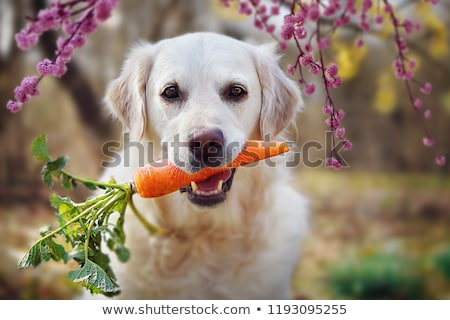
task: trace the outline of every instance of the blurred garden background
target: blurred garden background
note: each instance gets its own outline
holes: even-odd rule
[[[364,36],[365,47],[358,49],[354,43],[359,33],[351,28],[344,33],[336,35],[325,59],[337,62],[344,85],[332,92],[336,105],[347,113],[344,122],[348,138],[353,142],[353,149],[343,155],[349,166],[338,171],[321,166],[314,168],[303,163],[297,170],[294,185],[311,199],[312,210],[310,234],[302,252],[300,263],[292,284],[295,299],[450,299],[450,165],[435,166],[434,151],[422,145],[423,131],[409,102],[403,83],[393,77],[392,62],[396,54],[391,30],[387,27]],[[39,234],[39,227],[56,222],[47,199],[52,192],[40,180],[41,164],[32,158],[30,148],[31,141],[41,133],[47,134],[51,154],[69,156],[68,170],[82,177],[99,178],[103,158],[101,147],[108,140],[119,139],[120,127],[107,116],[103,109],[102,99],[107,83],[116,76],[129,46],[141,38],[153,41],[193,31],[207,31],[218,32],[255,43],[273,42],[271,37],[253,27],[253,18],[237,14],[236,7],[226,9],[216,0],[121,0],[113,16],[88,37],[86,46],[76,52],[66,74],[60,79],[47,77],[39,84],[40,96],[32,99],[20,113],[12,114],[4,107],[23,77],[36,74],[35,64],[44,58],[54,56],[56,33],[48,32],[36,48],[24,53],[16,49],[14,36],[25,24],[25,16],[34,16],[38,10],[49,4],[43,0],[0,0],[0,279],[0,299],[65,299],[74,297],[81,289],[69,281],[66,275],[71,266],[53,262],[44,264],[35,269],[17,271],[17,262]],[[441,1],[435,6],[414,0],[394,1],[402,15],[421,22],[423,28],[408,38],[409,53],[418,63],[416,77],[433,84],[433,93],[423,98],[424,106],[432,111],[433,117],[428,121],[439,152],[450,158],[450,1]],[[319,92],[305,99],[306,108],[299,118],[297,143],[300,150],[308,142],[317,142],[325,148],[315,148],[304,154],[310,160],[324,159],[327,140],[325,118],[322,111],[325,96]],[[280,64],[285,68],[297,56],[293,48],[288,48]],[[80,189],[71,193],[72,198],[81,199],[87,196],[87,191]]]

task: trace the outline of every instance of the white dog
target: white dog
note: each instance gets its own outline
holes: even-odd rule
[[[263,162],[253,167],[238,169],[213,176],[206,181],[191,185],[169,195],[153,199],[134,198],[137,207],[148,220],[167,231],[165,236],[151,236],[131,212],[127,212],[125,226],[128,246],[131,252],[131,259],[125,263],[114,262],[113,267],[122,292],[119,298],[132,299],[289,299],[291,278],[298,261],[300,243],[306,232],[308,204],[306,200],[288,185],[289,173],[282,162],[278,161],[275,167]],[[268,46],[257,47],[222,35],[207,33],[193,33],[161,41],[155,44],[141,43],[132,48],[119,76],[108,88],[106,99],[108,106],[134,139],[140,141],[145,149],[129,148],[131,165],[106,169],[105,179],[112,176],[119,181],[130,181],[148,152],[154,159],[165,156],[186,171],[193,172],[204,166],[222,165],[235,157],[247,139],[262,139],[268,135],[272,140],[281,139],[280,135],[294,118],[302,103],[298,87],[280,69],[272,47]]]

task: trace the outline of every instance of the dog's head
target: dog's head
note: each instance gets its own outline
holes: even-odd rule
[[[274,138],[285,129],[294,117],[302,102],[297,85],[287,77],[278,65],[278,60],[271,46],[257,47],[225,36],[207,33],[195,33],[161,41],[155,44],[141,43],[132,48],[119,77],[111,83],[107,91],[106,100],[112,112],[120,121],[133,138],[160,144],[168,159],[187,172],[194,172],[206,166],[221,166],[231,161],[240,151],[246,140],[253,139]],[[234,172],[230,170],[184,188],[192,202],[202,206],[213,206],[224,201],[226,192],[231,188]]]

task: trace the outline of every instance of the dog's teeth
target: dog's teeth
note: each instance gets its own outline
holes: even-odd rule
[[[222,190],[223,182],[222,178],[221,180],[219,180],[217,187],[217,191],[221,192]]]
[[[191,181],[191,187],[193,192],[195,192],[199,189],[198,188],[197,184],[193,181]]]

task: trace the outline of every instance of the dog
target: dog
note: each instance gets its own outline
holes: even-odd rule
[[[263,161],[254,166],[232,170],[211,177],[205,182],[194,183],[166,196],[150,199],[134,197],[136,207],[146,219],[163,230],[163,235],[150,235],[132,212],[127,212],[125,218],[126,245],[130,250],[131,257],[127,263],[111,262],[122,293],[118,297],[122,299],[287,299],[291,297],[291,278],[298,262],[300,246],[307,232],[308,200],[288,185],[293,173],[287,169],[281,155],[271,167]],[[278,58],[273,45],[256,46],[224,35],[200,32],[187,34],[153,43],[141,42],[132,47],[123,65],[120,75],[108,85],[105,101],[113,116],[121,122],[126,133],[143,148],[128,148],[130,160],[127,166],[108,168],[104,174],[105,180],[112,176],[118,181],[131,181],[135,170],[142,165],[143,154],[150,154],[155,158],[166,158],[187,172],[195,172],[205,166],[220,166],[235,158],[246,141],[250,139],[281,139],[303,105],[300,91],[296,83],[288,78],[278,65]]]

